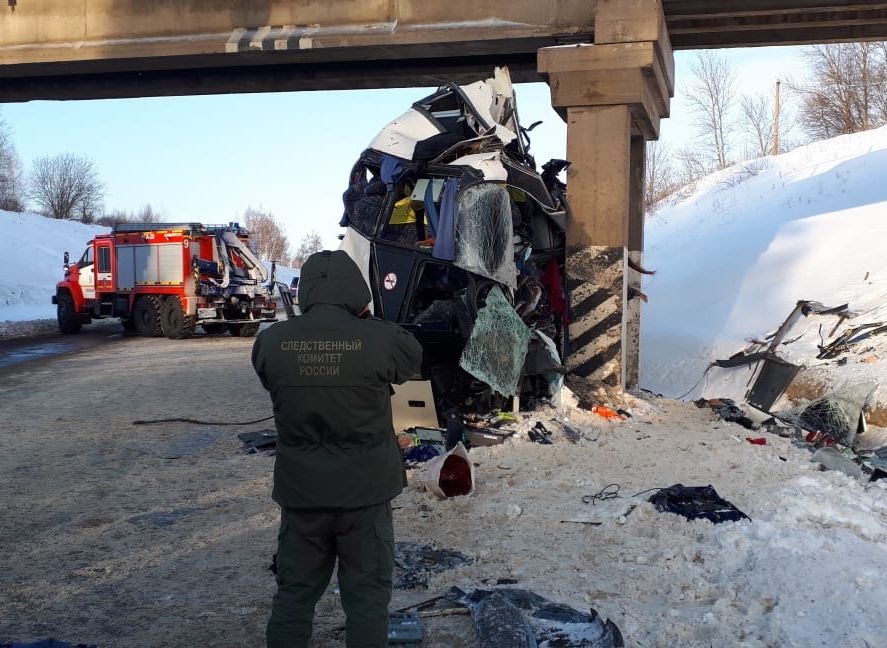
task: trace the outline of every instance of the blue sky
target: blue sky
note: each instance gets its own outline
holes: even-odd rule
[[[82,153],[94,159],[106,187],[108,209],[136,210],[149,201],[168,220],[218,222],[238,220],[249,205],[272,211],[284,224],[294,245],[311,228],[320,231],[327,246],[335,246],[342,195],[352,163],[380,128],[433,89],[409,89],[257,94],[67,102],[36,102],[0,105],[0,114],[12,127],[14,140],[26,169],[36,157],[64,152]],[[771,92],[777,78],[802,78],[804,69],[799,47],[724,50],[737,72],[740,92]],[[518,104],[523,124],[542,119],[544,123],[532,132],[533,152],[540,164],[552,157],[565,157],[566,128],[551,106],[546,84],[517,85]],[[693,139],[692,125],[681,91],[688,81],[693,52],[676,53],[678,83],[670,119],[663,121],[662,140],[677,149]]]

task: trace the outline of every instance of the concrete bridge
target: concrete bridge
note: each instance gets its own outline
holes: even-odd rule
[[[567,267],[573,314],[571,337],[579,343],[568,363],[575,377],[614,386],[635,385],[638,378],[639,300],[627,298],[641,280],[628,261],[640,262],[643,248],[643,178],[645,141],[658,137],[661,118],[667,117],[674,88],[673,49],[812,43],[887,38],[887,3],[862,0],[513,0],[255,0],[0,0],[0,102],[40,99],[71,99],[436,85],[441,78],[463,82],[487,76],[495,65],[508,65],[515,81],[548,81],[554,105],[568,123],[568,195],[570,206]]]

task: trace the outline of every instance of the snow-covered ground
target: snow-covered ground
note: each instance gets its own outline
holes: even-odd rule
[[[643,309],[641,386],[671,397],[681,396],[699,381],[688,397],[708,396],[743,397],[750,370],[713,370],[699,382],[710,361],[729,357],[746,346],[749,338],[759,339],[778,328],[799,300],[815,300],[832,307],[847,303],[858,316],[839,325],[836,335],[851,325],[887,320],[887,127],[871,131],[818,142],[777,157],[743,163],[700,181],[694,193],[663,208],[648,220],[645,266],[658,272],[644,284],[650,302]],[[779,355],[806,368],[799,376],[834,387],[863,382],[873,385],[887,380],[887,334],[873,339],[849,355],[847,364],[816,360],[817,345],[834,338],[836,316],[803,318],[786,338],[794,341],[779,348]]]
[[[476,587],[500,578],[585,612],[590,606],[619,626],[629,648],[883,648],[887,627],[887,483],[855,480],[835,471],[821,472],[808,451],[772,434],[763,446],[746,443],[747,429],[714,419],[709,410],[663,399],[626,399],[634,418],[614,423],[570,406],[560,413],[544,407],[511,426],[518,433],[500,446],[471,449],[477,485],[473,496],[441,500],[412,486],[393,502],[397,541],[428,543],[469,554],[475,563],[432,576],[428,588],[394,590],[393,610],[445,593],[451,586]],[[242,421],[270,414],[270,401],[248,362],[253,340],[203,335],[187,341],[129,337],[67,357],[7,370],[0,378],[0,417],[8,433],[0,436],[0,492],[5,494],[0,549],[3,603],[0,615],[0,641],[34,641],[47,637],[108,647],[261,646],[275,584],[268,566],[276,546],[279,510],[270,498],[273,458],[240,454],[237,433],[257,426],[220,427],[170,423],[133,428],[131,421],[183,415],[208,420]],[[715,525],[656,511],[645,491],[674,484],[710,485],[752,519]],[[425,647],[479,648],[469,616],[427,617]],[[341,648],[344,617],[335,580],[318,603],[313,648]],[[226,399],[206,399],[208,372],[237,387]],[[526,433],[538,420],[554,433],[554,445],[531,444]],[[585,504],[582,497],[615,487],[619,497]],[[577,445],[568,442],[560,429],[565,417],[582,436]],[[82,423],[86,405],[97,425]],[[185,343],[189,362],[180,362]]]
[[[72,261],[76,261],[95,234],[109,230],[103,227],[84,225],[78,222],[52,219],[34,214],[0,211],[0,227],[4,233],[0,240],[0,257],[4,261],[0,273],[0,322],[55,319],[55,307],[51,302],[56,283],[63,278],[63,253],[68,250]]]

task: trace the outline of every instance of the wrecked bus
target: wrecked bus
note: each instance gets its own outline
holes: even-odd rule
[[[564,377],[562,359],[568,350],[566,293],[564,281],[566,209],[564,184],[557,176],[569,163],[552,159],[538,171],[530,150],[528,131],[519,124],[516,100],[507,69],[499,68],[492,78],[463,86],[448,82],[383,128],[353,166],[344,196],[342,247],[357,261],[371,290],[375,315],[409,328],[424,347],[423,379],[430,380],[438,411],[511,407],[512,396],[520,396],[523,407],[552,394]]]

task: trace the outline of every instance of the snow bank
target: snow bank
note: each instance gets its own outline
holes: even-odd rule
[[[34,214],[8,212],[0,210],[0,227],[4,235],[0,238],[0,256],[3,260],[3,266],[0,272],[0,322],[45,319],[55,319],[55,307],[50,303],[56,284],[63,276],[63,253],[68,250],[73,262],[79,258],[88,242],[98,233],[107,232],[107,228],[82,224],[77,222],[53,219]]]
[[[429,596],[451,585],[469,586],[484,578],[514,578],[521,587],[582,610],[590,606],[617,624],[630,646],[650,648],[811,648],[817,646],[885,646],[887,581],[887,482],[857,481],[833,471],[821,472],[808,453],[785,438],[766,434],[766,446],[746,443],[747,429],[714,419],[709,410],[667,400],[634,401],[630,403],[633,419],[613,424],[581,410],[569,410],[569,423],[581,432],[582,440],[574,446],[558,435],[554,412],[540,411],[524,422],[520,432],[503,445],[470,450],[477,480],[475,496],[442,501],[413,488],[397,498],[396,525],[399,538],[436,543],[474,555],[475,564],[433,577]],[[693,486],[713,485],[720,495],[751,517],[748,521],[714,525],[704,519],[690,522],[674,514],[658,513],[648,501],[652,490],[678,483]],[[555,431],[555,445],[530,444],[524,430],[534,425],[533,417]],[[470,625],[462,642],[444,633],[428,636],[432,646],[476,646]],[[585,505],[581,497],[613,489],[618,484],[616,498]],[[509,507],[519,506],[521,514],[509,516]]]
[[[747,339],[775,331],[800,299],[813,300],[832,306],[848,303],[860,315],[839,327],[887,319],[887,182],[887,127],[816,143],[780,156],[743,163],[702,180],[692,195],[663,209],[648,221],[645,266],[659,271],[644,284],[649,300],[643,314],[641,386],[671,397],[681,396],[699,381],[711,360],[729,357],[747,345]],[[829,384],[866,381],[876,383],[886,377],[887,340],[873,340],[879,361],[863,366],[855,356],[843,367],[815,360],[820,328],[827,339],[838,318],[803,318],[788,337],[801,339],[779,349],[784,358],[807,365]],[[732,373],[713,371],[689,395],[742,397],[749,377],[748,369]]]

